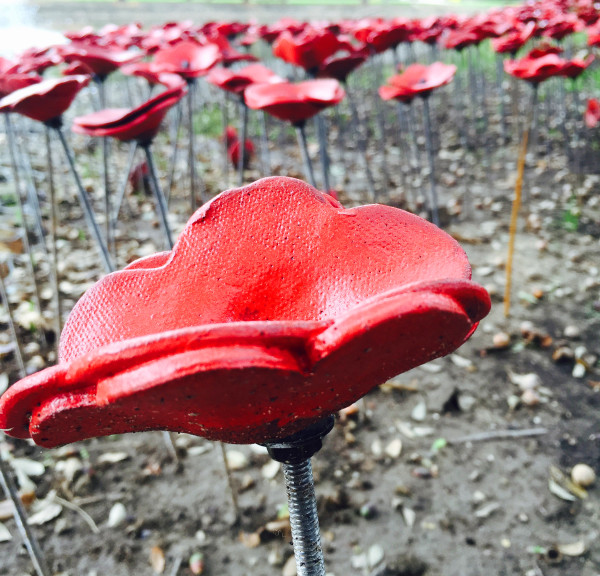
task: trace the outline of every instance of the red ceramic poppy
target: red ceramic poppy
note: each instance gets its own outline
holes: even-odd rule
[[[96,45],[89,42],[71,42],[70,44],[57,47],[57,51],[66,63],[77,61],[83,62],[93,70],[95,75],[99,78],[103,78],[124,64],[130,63],[141,58],[143,54],[120,49],[105,47]]]
[[[254,55],[245,52],[241,52],[234,48],[226,37],[217,33],[207,36],[207,41],[216,44],[220,50],[221,58],[220,62],[224,66],[229,66],[237,62],[254,62],[258,60]]]
[[[505,72],[516,77],[527,81],[533,84],[537,84],[552,77],[562,75],[564,69],[565,61],[556,54],[551,53],[534,59],[530,55],[518,60],[505,60],[503,64]]]
[[[345,97],[345,91],[336,79],[317,79],[294,84],[287,82],[276,84],[261,84],[248,87],[245,92],[245,99],[247,106],[253,109],[263,109],[275,117],[296,125],[301,124],[327,107],[338,104]]]
[[[375,386],[393,376],[458,348],[472,333],[491,307],[485,289],[470,281],[470,267],[464,252],[450,236],[423,219],[393,207],[372,205],[345,210],[336,199],[292,178],[274,177],[223,193],[198,210],[188,223],[172,251],[150,256],[106,277],[87,291],[72,311],[61,336],[59,365],[25,378],[7,390],[0,401],[0,428],[15,437],[30,437],[41,446],[55,446],[93,436],[156,429],[179,431],[235,443],[263,442],[287,436],[357,400]]]
[[[463,27],[458,29],[449,31],[444,38],[444,44],[445,48],[460,51],[469,46],[473,45],[477,45],[486,38],[479,30],[467,27]]]
[[[191,40],[186,40],[169,47],[160,49],[155,53],[153,62],[157,70],[164,72],[169,72],[178,74],[187,80],[191,80],[206,75],[208,71],[222,60],[222,56],[218,46],[214,43],[203,45]]]
[[[456,71],[456,66],[443,64],[442,62],[435,62],[430,65],[414,64],[410,65],[400,74],[392,77],[388,79],[388,85],[379,87],[379,93],[382,99],[386,100],[395,99],[408,103],[416,96],[426,97],[430,95],[433,90],[449,83],[453,78]]]
[[[214,68],[207,76],[207,80],[212,84],[232,93],[242,94],[248,86],[255,84],[271,84],[285,82],[285,80],[280,77],[264,65],[260,64],[253,64],[237,70],[232,70],[224,68]]]
[[[586,30],[588,39],[586,43],[590,46],[600,46],[600,24],[597,23],[593,26],[591,26]]]
[[[438,41],[441,35],[445,32],[446,28],[441,17],[433,16],[418,20],[413,20],[413,31],[411,39],[420,41],[434,46]]]
[[[575,58],[565,61],[562,75],[571,79],[575,79],[579,77],[589,66],[593,62],[595,58],[594,56],[590,54],[584,58]]]
[[[142,143],[147,143],[153,140],[159,130],[161,122],[169,109],[180,100],[187,90],[184,82],[178,75],[171,75],[179,80],[180,85],[163,92],[134,109],[106,109],[83,116],[77,117],[73,120],[72,130],[77,133],[100,137],[110,136],[122,141],[136,140]],[[163,79],[160,83],[165,83],[168,81]]]
[[[0,98],[1,98],[15,91],[38,83],[42,81],[42,78],[36,74],[18,72],[18,65],[10,60],[0,57]]]
[[[400,43],[410,41],[414,31],[414,27],[411,21],[405,18],[397,18],[390,20],[386,20],[379,18],[365,18],[355,23],[353,27],[353,34],[357,39],[370,47],[374,52],[381,53],[388,49],[393,49]]]
[[[53,79],[45,80],[11,93],[0,100],[0,112],[15,112],[41,122],[48,122],[60,117],[69,107],[79,91],[89,83],[89,76],[76,75]]]
[[[273,54],[287,62],[303,68],[307,71],[315,71],[324,61],[338,50],[339,46],[338,40],[332,32],[313,28],[309,28],[301,34],[295,36],[288,32],[284,32],[280,34],[273,44]]]
[[[336,54],[326,59],[319,67],[317,73],[317,77],[324,78],[334,78],[341,82],[346,82],[348,76],[368,59],[368,52],[366,47],[359,49],[346,50],[345,52]]]
[[[587,103],[586,109],[584,115],[584,119],[585,123],[588,128],[593,128],[597,126],[600,121],[600,101],[595,98],[590,98]]]
[[[524,25],[521,25],[516,29],[499,38],[493,38],[491,41],[494,51],[498,53],[507,53],[514,54],[530,40],[534,33],[536,28],[535,22],[530,22]]]

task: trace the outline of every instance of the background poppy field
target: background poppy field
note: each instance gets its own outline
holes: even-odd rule
[[[599,8],[583,1],[514,4],[509,8],[461,4],[459,15],[446,8],[361,5],[353,13],[339,6],[239,7],[107,2],[89,3],[41,3],[36,22],[70,34],[74,42],[111,43],[139,63],[183,38],[201,44],[212,38],[229,72],[244,69],[249,54],[287,82],[305,82],[328,57],[365,56],[342,83],[345,95],[305,122],[307,148],[318,188],[328,189],[347,207],[373,202],[389,204],[430,218],[432,181],[437,191],[440,226],[462,244],[473,267],[473,278],[489,291],[494,307],[470,341],[455,353],[394,378],[342,413],[313,461],[327,573],[378,576],[456,575],[597,576],[600,572],[600,503],[597,483],[585,489],[569,480],[574,465],[585,464],[600,473],[600,131]],[[218,444],[190,436],[151,433],[95,439],[48,451],[2,435],[0,448],[17,479],[22,498],[53,574],[84,575],[295,574],[281,471],[259,446],[226,446],[241,515],[237,523]],[[103,107],[133,109],[133,141],[148,100],[174,87],[150,86],[147,75],[111,70],[101,85],[88,69],[95,61],[66,56],[70,48],[10,55],[0,70],[0,92],[8,96],[37,73],[58,80],[71,65],[71,73],[92,75],[62,115],[62,125],[84,190],[116,268],[167,247],[166,226],[176,239],[195,206],[228,188],[272,174],[308,179],[293,123],[254,109],[247,110],[247,143],[241,139],[243,110],[239,96],[208,80],[208,66],[174,98],[152,143],[159,184],[169,208],[166,222],[161,216],[146,157],[130,143],[72,132],[73,122]],[[0,127],[0,271],[4,293],[0,313],[1,388],[56,362],[58,283],[62,321],[81,294],[106,271],[58,139],[51,139],[57,227],[53,236],[45,128],[41,122],[9,112],[11,129]],[[454,77],[437,85],[430,94],[432,171],[422,98],[383,101],[378,90],[412,63],[456,65]],[[0,575],[35,574],[6,500],[0,502]],[[294,52],[287,61],[274,55],[277,37],[322,36],[325,30],[347,43],[316,62]],[[522,136],[531,121],[523,171],[522,204],[517,220],[509,316],[504,313],[510,221]],[[506,60],[520,61],[527,75],[532,48],[551,56],[534,82],[506,73]],[[107,157],[112,219],[107,223],[103,157]],[[57,266],[53,266],[52,238],[56,238]],[[323,170],[325,142],[329,170]]]

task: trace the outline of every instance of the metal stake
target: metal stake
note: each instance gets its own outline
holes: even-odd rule
[[[282,463],[287,495],[295,559],[298,576],[325,576],[324,558],[321,543],[312,469],[310,458],[321,448],[323,437],[332,429],[334,421],[333,415],[309,427],[303,431],[284,439],[265,444],[272,459]]]
[[[151,143],[140,143],[140,145],[144,150],[146,157],[151,181],[163,230],[169,250],[173,248],[173,242],[172,235],[168,221],[168,210],[165,198],[159,184],[154,162],[150,147]]]
[[[51,576],[51,573],[46,562],[38,542],[27,521],[27,516],[10,472],[0,452],[0,482],[7,498],[11,500],[14,508],[13,512],[14,518],[18,528],[38,576]]]
[[[425,126],[427,150],[430,173],[430,202],[429,200],[432,222],[437,226],[439,226],[438,202],[435,180],[435,170],[433,146],[431,128],[431,123],[428,98],[424,96],[423,101],[424,122]]]
[[[75,181],[79,197],[83,208],[87,223],[99,249],[100,253],[105,269],[109,273],[114,271],[114,267],[109,253],[93,213],[92,206],[76,169],[73,154],[61,128],[62,123],[60,117],[46,124],[56,131],[63,147],[70,169]]]
[[[303,162],[306,176],[312,186],[316,188],[316,183],[313,170],[312,163],[309,156],[306,138],[305,127],[304,122],[295,126],[297,138],[299,144]]]

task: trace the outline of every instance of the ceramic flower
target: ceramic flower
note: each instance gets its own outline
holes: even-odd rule
[[[410,102],[417,96],[426,97],[430,95],[432,91],[450,82],[453,78],[456,71],[456,65],[447,65],[440,62],[435,62],[430,65],[413,64],[409,66],[400,74],[392,77],[387,80],[388,84],[379,88],[379,93],[382,99],[387,100],[396,99],[405,102]]]
[[[232,93],[243,94],[246,88],[254,84],[271,84],[285,82],[285,80],[280,77],[264,65],[260,64],[252,64],[238,70],[233,70],[225,68],[215,68],[209,72],[207,79],[210,83]]]
[[[77,133],[101,137],[110,136],[122,141],[136,140],[142,143],[148,143],[154,139],[168,110],[180,100],[187,91],[186,83],[178,76],[174,74],[163,74],[159,76],[159,83],[166,84],[171,82],[174,86],[133,109],[121,108],[113,109],[109,108],[74,118],[72,130]],[[170,76],[171,80],[165,79],[165,76]]]
[[[333,55],[339,49],[339,43],[335,35],[328,30],[324,29],[308,28],[303,33],[296,35],[286,31],[280,34],[273,44],[273,54],[287,62],[303,68],[307,71],[313,72],[322,64],[324,60]]]
[[[99,79],[103,79],[109,74],[123,65],[140,59],[144,53],[126,50],[110,47],[100,46],[87,41],[75,41],[68,44],[57,47],[57,51],[66,63],[70,63],[76,61],[82,62],[94,71],[94,73]]]
[[[210,69],[221,61],[222,56],[218,46],[213,43],[205,45],[201,45],[197,42],[190,40],[186,40],[159,50],[155,53],[153,62],[156,70],[163,72],[169,72],[178,74],[189,81],[207,74]]]
[[[296,83],[287,82],[274,84],[259,84],[248,87],[245,92],[245,99],[247,106],[253,109],[262,109],[279,119],[290,122],[296,125],[301,124],[327,107],[338,104],[345,97],[345,91],[336,79],[319,79]]]
[[[600,121],[600,101],[595,98],[590,98],[587,103],[585,112],[584,113],[584,119],[585,125],[589,128],[593,128],[597,126]]]
[[[539,57],[527,56],[518,60],[505,60],[503,64],[505,72],[516,77],[527,81],[533,84],[537,84],[552,77],[562,75],[564,70],[565,62],[561,57],[554,53],[549,53]]]
[[[89,76],[75,75],[56,79],[45,80],[15,91],[0,100],[0,112],[15,112],[41,122],[48,122],[60,117],[69,107],[79,91],[89,83]]]
[[[149,256],[103,278],[81,297],[66,322],[60,341],[59,364],[18,381],[0,398],[0,428],[13,437],[30,437],[41,446],[54,446],[90,437],[163,428],[236,443],[264,442],[292,434],[353,402],[390,377],[454,350],[470,336],[491,305],[487,291],[470,280],[470,267],[464,252],[451,237],[422,218],[382,204],[345,209],[334,199],[298,180],[273,176],[221,194],[195,212],[171,251]]]

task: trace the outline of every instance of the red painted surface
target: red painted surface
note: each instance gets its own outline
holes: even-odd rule
[[[45,80],[13,92],[0,100],[0,112],[16,112],[38,121],[45,122],[52,120],[60,116],[68,109],[78,92],[89,83],[89,76],[77,75],[54,79]]]
[[[435,62],[430,65],[414,64],[408,66],[401,74],[390,77],[387,81],[388,85],[380,86],[379,93],[382,99],[387,100],[396,99],[408,103],[412,101],[416,96],[426,97],[435,89],[447,84],[452,80],[456,71],[456,65],[447,65],[441,62]]]
[[[262,64],[252,64],[238,70],[233,70],[226,68],[215,68],[208,74],[207,79],[210,83],[232,93],[241,94],[250,86],[256,84],[272,84],[284,82],[286,81]]]
[[[150,142],[155,137],[168,110],[180,100],[187,91],[186,84],[177,74],[160,74],[159,81],[163,84],[170,83],[164,76],[168,76],[173,79],[172,84],[180,84],[163,92],[134,109],[105,109],[82,116],[74,118],[72,128],[74,132],[91,136],[103,137],[110,136],[122,141],[136,140],[145,143]]]
[[[169,429],[236,443],[261,442],[287,436],[357,400],[375,386],[393,376],[458,348],[470,335],[491,305],[486,290],[470,281],[470,267],[464,252],[450,236],[423,219],[393,207],[375,205],[344,209],[336,200],[298,180],[274,176],[220,195],[194,213],[172,251],[150,256],[104,278],[85,293],[73,310],[61,335],[60,364],[15,383],[0,400],[0,427],[15,437],[32,437],[38,445],[54,446],[93,436],[153,429]]]
[[[275,117],[293,124],[299,124],[314,116],[322,110],[330,106],[338,104],[345,97],[345,91],[336,79],[319,79],[296,83],[259,84],[250,86],[245,90],[245,99],[247,106],[253,109],[262,109]]]

